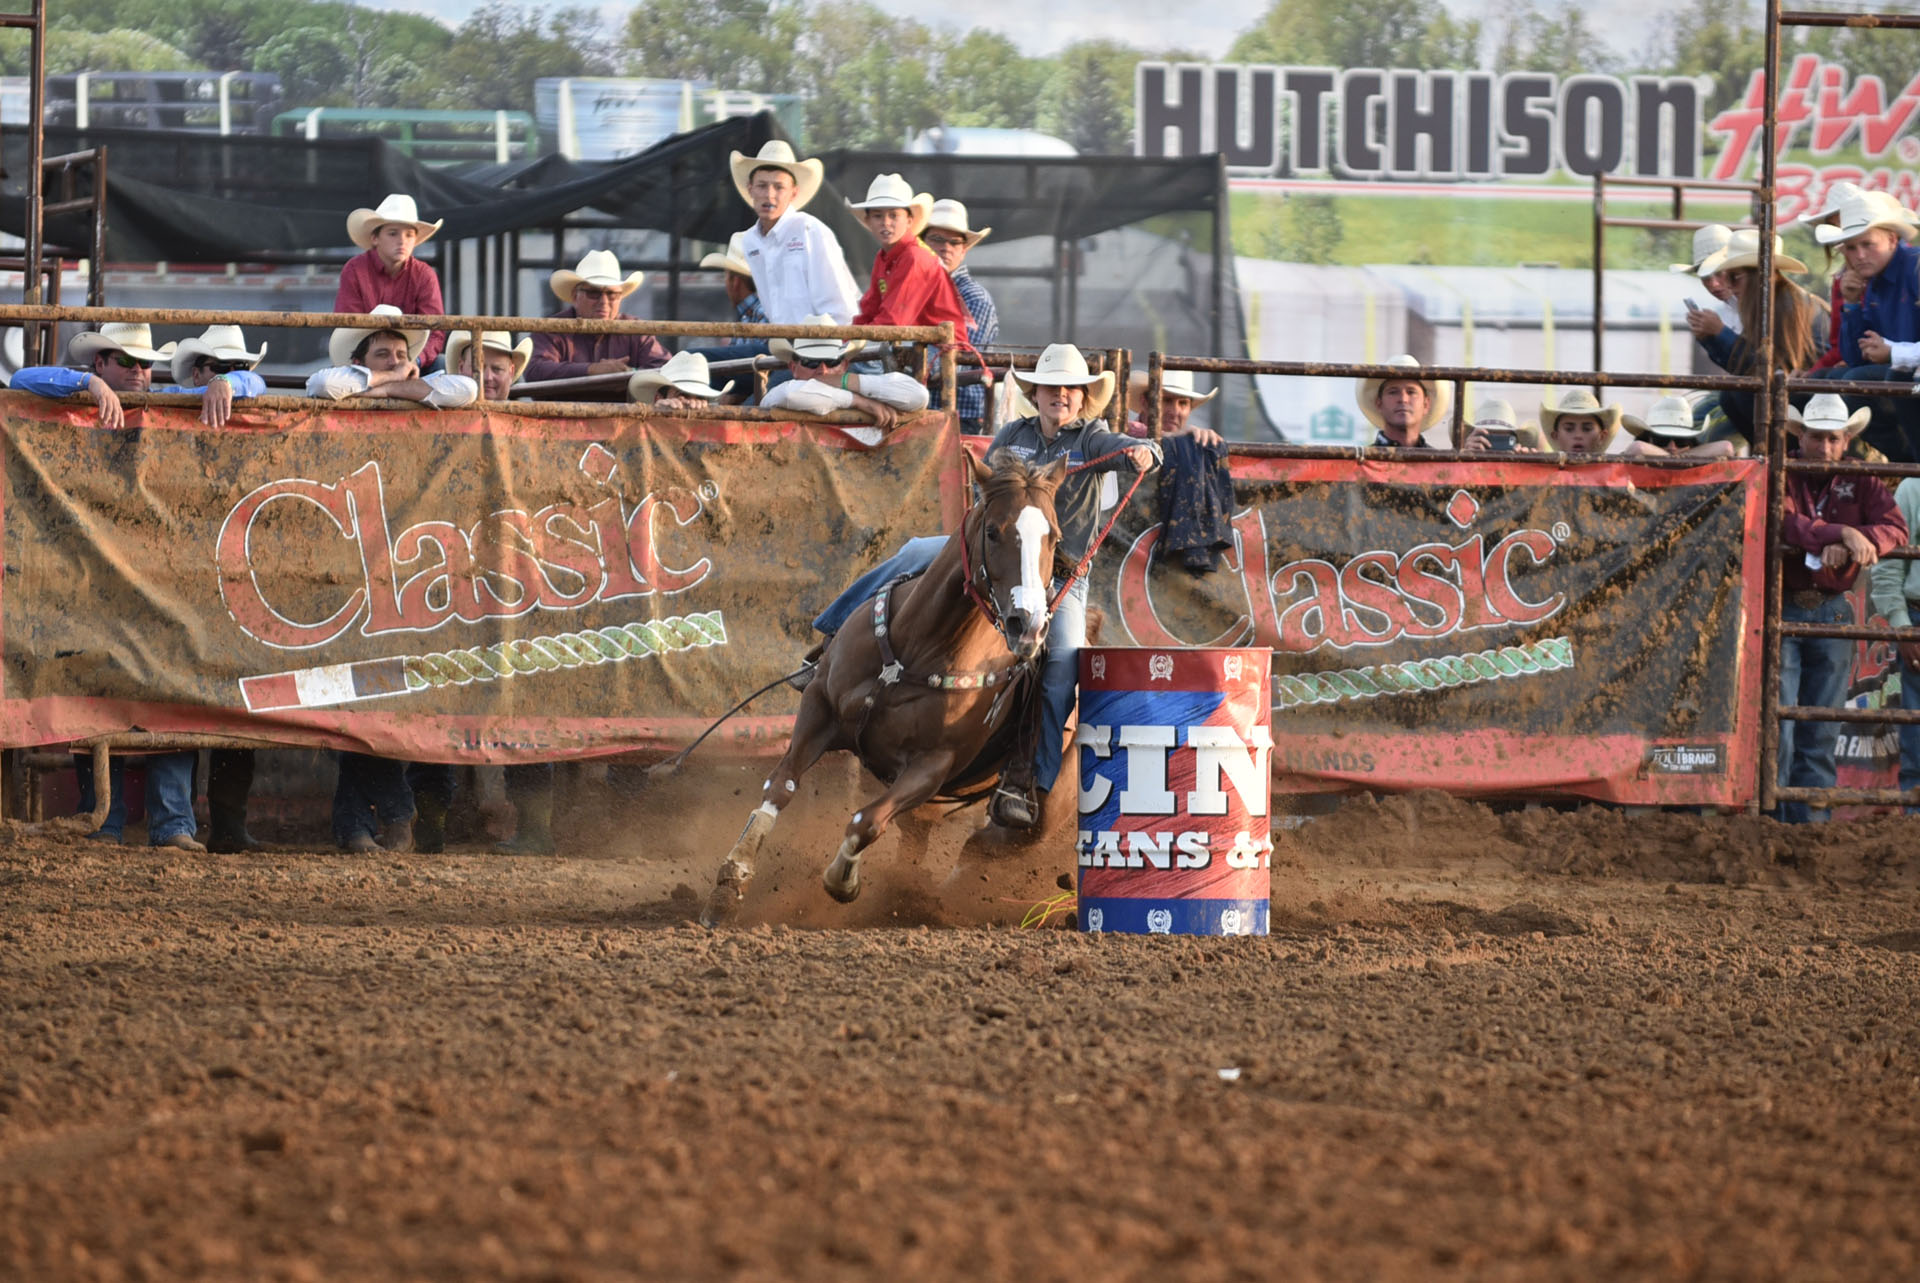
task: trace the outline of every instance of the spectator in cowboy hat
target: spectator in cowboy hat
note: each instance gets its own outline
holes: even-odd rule
[[[957,343],[966,343],[970,317],[941,261],[917,238],[927,224],[934,201],[928,193],[914,193],[910,184],[898,173],[883,173],[872,179],[865,201],[850,204],[880,244],[867,292],[861,298],[853,323],[860,325],[930,326],[953,322]]]
[[[769,321],[760,301],[749,265],[745,258],[744,233],[735,233],[729,240],[726,250],[707,253],[698,264],[704,270],[720,270],[735,322],[744,325],[765,325]],[[708,360],[738,360],[768,354],[768,340],[742,337],[715,338],[705,345],[684,347],[682,351],[698,353]]]
[[[1866,475],[1811,475],[1789,471],[1782,534],[1787,549],[1783,566],[1781,621],[1833,625],[1855,623],[1855,610],[1848,594],[1860,569],[1873,567],[1886,552],[1907,542],[1909,529],[1892,495],[1877,477]],[[1855,642],[1848,639],[1787,637],[1781,638],[1781,704],[1833,708],[1846,700]],[[1870,414],[1864,407],[1849,414],[1845,402],[1837,395],[1821,394],[1811,397],[1804,410],[1790,409],[1788,429],[1799,438],[1798,457],[1823,464],[1840,460],[1850,440],[1865,429]],[[1835,783],[1834,747],[1840,727],[1834,723],[1790,721],[1781,723],[1780,784],[1793,788],[1829,788]],[[1804,802],[1781,802],[1779,819],[1796,824],[1827,817]]]
[[[125,426],[125,416],[118,394],[149,392],[153,363],[169,358],[170,350],[153,348],[150,327],[144,323],[107,322],[98,330],[76,334],[68,344],[69,359],[81,369],[52,366],[23,368],[12,376],[10,387],[50,398],[59,398],[86,392],[98,406],[98,423],[103,427],[116,430]]]
[[[798,160],[789,144],[774,139],[750,157],[736,151],[730,154],[730,170],[737,191],[758,216],[755,226],[742,233],[742,242],[764,312],[772,324],[794,324],[809,315],[827,315],[836,326],[850,324],[860,298],[843,252],[831,229],[803,210],[823,184],[823,167],[817,159]]]
[[[669,353],[655,336],[640,334],[583,334],[536,333],[527,377],[534,382],[618,373],[658,367],[666,362]],[[573,270],[556,270],[550,277],[550,289],[564,306],[553,317],[603,321],[620,319],[624,301],[644,284],[644,273],[636,271],[623,276],[618,259],[610,250],[593,250],[584,255]]]
[[[1708,224],[1696,229],[1692,238],[1692,262],[1670,265],[1669,272],[1699,277],[1705,290],[1711,297],[1709,308],[1719,315],[1724,326],[1736,334],[1741,329],[1737,305],[1723,275],[1717,272],[1702,276],[1699,270],[1703,263],[1725,250],[1733,234],[1728,225]]]
[[[1365,418],[1377,429],[1374,447],[1414,449],[1446,448],[1447,433],[1443,430],[1438,442],[1429,439],[1430,430],[1444,422],[1451,405],[1451,385],[1409,377],[1367,378],[1356,381],[1356,402]],[[1484,433],[1470,430],[1463,450],[1485,450],[1488,444]],[[1422,366],[1412,355],[1401,355],[1386,364],[1417,372]]]
[[[1910,243],[1916,224],[1915,216],[1888,193],[1856,191],[1835,201],[1833,210],[1813,226],[1814,239],[1842,257],[1846,266],[1833,283],[1839,313],[1830,328],[1835,338],[1830,364],[1819,371],[1824,377],[1869,381],[1907,382],[1920,364],[1920,250]],[[1868,407],[1873,414],[1863,439],[1896,461],[1920,461],[1920,409],[1907,397],[1849,400],[1851,405]]]
[[[1216,432],[1190,423],[1190,416],[1197,407],[1210,401],[1219,393],[1217,388],[1202,394],[1196,390],[1191,370],[1165,369],[1162,374],[1160,430],[1162,438],[1189,435],[1208,449],[1224,445],[1224,439]],[[1130,373],[1128,385],[1129,435],[1147,436],[1147,426],[1144,420],[1147,393],[1150,380],[1146,370],[1135,369]]]
[[[735,386],[732,381],[719,388],[711,386],[707,357],[697,352],[683,352],[676,355],[660,368],[635,373],[629,380],[628,391],[629,401],[659,409],[700,409],[709,407],[726,395]]]
[[[403,315],[434,316],[445,315],[441,286],[435,270],[414,257],[416,250],[442,228],[443,220],[429,223],[420,218],[413,196],[396,193],[389,195],[374,209],[357,208],[347,216],[347,232],[352,243],[366,251],[343,266],[334,304],[335,312],[371,314],[379,304],[389,305]],[[423,366],[432,363],[444,346],[444,334],[430,333],[416,358]]]
[[[417,362],[428,337],[425,331],[400,329],[397,325],[377,328],[342,327],[331,332],[328,351],[334,364],[310,375],[306,387],[308,396],[337,400],[349,397],[374,397],[416,401],[437,409],[464,406],[478,398],[479,385],[470,377],[443,372],[422,375]],[[371,316],[397,318],[403,314],[393,305],[383,304],[373,307]]]
[[[482,333],[481,369],[478,373],[472,368],[470,332],[461,331],[450,336],[446,350],[447,364],[459,374],[480,380],[482,400],[505,401],[509,399],[512,385],[520,380],[530,361],[533,348],[532,338],[523,338],[516,345],[511,334],[503,331],[486,331]]]
[[[1510,440],[1513,452],[1538,453],[1545,449],[1545,440],[1536,424],[1521,422],[1517,412],[1509,402],[1495,398],[1485,400],[1478,405],[1471,419],[1471,427],[1487,434],[1489,451],[1505,450],[1502,440]]]
[[[1590,389],[1576,388],[1563,393],[1559,398],[1543,402],[1539,412],[1540,428],[1551,450],[1565,454],[1602,454],[1611,452],[1619,441],[1618,432],[1622,419],[1622,406],[1602,406]]]
[[[1730,374],[1753,375],[1760,370],[1760,355],[1746,337],[1759,334],[1759,312],[1765,297],[1756,273],[1761,249],[1758,228],[1735,229],[1727,247],[1701,263],[1699,275],[1723,274],[1737,301],[1742,326],[1738,335],[1727,328],[1716,313],[1702,309],[1688,314],[1688,328],[1707,355]],[[1787,273],[1805,273],[1805,264],[1785,254],[1782,239],[1776,235],[1773,242],[1773,364],[1775,368],[1801,372],[1812,366],[1820,354],[1821,339],[1814,324],[1824,305],[1788,278]],[[1720,409],[1749,442],[1753,440],[1752,393],[1726,390],[1720,397]]]
[[[1843,264],[1840,271],[1833,273],[1830,285],[1829,312],[1829,331],[1826,350],[1810,369],[1816,377],[1840,377],[1836,374],[1824,374],[1829,369],[1843,368],[1841,322],[1846,303],[1861,301],[1866,281]],[[1820,224],[1836,224],[1843,203],[1857,200],[1863,191],[1856,184],[1844,180],[1831,183],[1826,188],[1819,208],[1811,208],[1794,220],[1792,225],[1806,228],[1810,232]],[[1827,267],[1832,268],[1834,248],[1827,246]]]
[[[1731,437],[1714,440],[1707,440],[1705,422],[1696,423],[1693,407],[1685,397],[1667,396],[1656,400],[1648,410],[1645,419],[1624,415],[1622,421],[1635,440],[1627,447],[1625,454],[1663,458],[1680,456],[1702,459],[1734,457],[1737,453],[1736,441]]]
[[[201,395],[203,402],[201,421],[213,427],[222,427],[229,420],[234,399],[265,395],[266,383],[254,370],[267,351],[265,343],[258,352],[248,351],[241,328],[230,325],[213,325],[199,335],[177,343],[170,359],[172,384],[157,390],[167,393]]]
[[[787,361],[791,379],[770,387],[760,405],[767,409],[783,408],[809,414],[824,414],[851,409],[867,415],[882,434],[897,426],[899,412],[914,412],[928,407],[929,390],[915,378],[903,373],[862,373],[849,368],[853,357],[865,354],[861,343],[825,338],[775,339],[771,343],[772,355]],[[803,318],[802,325],[825,326],[834,324],[829,316],[817,315]]]
[[[992,228],[970,229],[967,207],[956,199],[943,199],[934,201],[921,238],[948,273],[958,296],[969,315],[968,344],[975,349],[989,347],[999,341],[999,323],[993,298],[963,264],[970,250],[991,233]],[[964,431],[977,434],[985,430],[986,402],[992,372],[982,367],[982,382],[959,387],[955,404]]]

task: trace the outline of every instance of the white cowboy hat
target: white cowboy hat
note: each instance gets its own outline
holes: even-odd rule
[[[934,200],[930,193],[915,193],[909,183],[899,173],[883,173],[875,177],[870,184],[866,199],[858,203],[848,201],[849,208],[858,211],[882,209],[904,209],[910,212],[913,220],[909,235],[916,239],[928,223]]]
[[[258,364],[268,350],[266,344],[257,352],[247,351],[241,327],[231,325],[213,325],[200,335],[180,341],[170,357],[174,383],[183,386],[197,359],[203,357],[222,362],[243,362],[250,368]]]
[[[711,401],[720,398],[734,387],[733,380],[718,388],[711,386],[708,359],[698,352],[683,352],[675,355],[660,367],[636,372],[630,378],[628,386],[628,400],[648,405],[654,404],[661,392],[670,387],[679,393]]]
[[[515,362],[512,382],[517,382],[523,374],[531,358],[533,343],[531,336],[525,337],[516,345],[510,333],[502,331],[483,331],[482,336],[483,351],[493,351],[511,356]],[[460,363],[471,344],[471,332],[459,331],[449,337],[445,350],[445,366],[450,371],[458,372]],[[477,381],[482,375],[477,368],[473,376]]]
[[[70,359],[76,364],[90,367],[94,356],[103,352],[121,352],[133,359],[152,362],[166,359],[172,350],[153,348],[150,326],[145,323],[106,322],[96,331],[88,331],[75,335],[70,341],[68,349]]]
[[[401,334],[407,343],[409,358],[416,361],[428,337],[428,331],[403,329],[395,324],[364,328],[335,328],[329,337],[329,355],[333,366],[340,367],[351,364],[353,352],[364,338],[380,333],[389,332]],[[405,315],[393,304],[378,304],[369,311],[368,315],[397,317]]]
[[[708,253],[699,262],[698,267],[704,270],[723,270],[745,276],[752,277],[751,265],[747,262],[744,244],[744,232],[737,232],[730,237],[724,252],[718,251]]]
[[[1079,386],[1087,390],[1080,418],[1097,420],[1110,401],[1115,387],[1115,376],[1112,370],[1091,374],[1083,354],[1072,344],[1056,343],[1043,348],[1032,371],[1015,371],[1012,377],[1022,394],[1032,401],[1035,386]]]
[[[429,223],[420,219],[416,203],[412,196],[395,193],[384,198],[375,209],[357,208],[348,215],[346,222],[348,234],[353,243],[363,249],[371,249],[374,234],[379,227],[391,224],[401,224],[414,227],[418,234],[418,243],[424,243],[443,227],[444,219]]]
[[[593,250],[586,253],[573,270],[559,269],[550,275],[550,289],[562,302],[571,305],[577,288],[583,284],[617,291],[623,300],[640,288],[646,278],[643,272],[635,271],[622,278],[617,257],[609,250]]]
[[[1831,221],[1816,225],[1813,230],[1815,238],[1822,246],[1836,245],[1863,234],[1876,227],[1891,227],[1903,241],[1911,236],[1917,223],[1915,215],[1890,194],[1880,191],[1862,191],[1838,202]]]
[[[1644,418],[1627,415],[1621,420],[1634,437],[1698,438],[1706,431],[1706,425],[1695,421],[1692,404],[1682,396],[1666,396],[1658,399],[1648,409]]]
[[[1692,244],[1691,262],[1670,265],[1669,272],[1698,274],[1701,264],[1715,254],[1725,249],[1733,234],[1729,226],[1718,224],[1709,224],[1695,229]]]
[[[770,354],[782,360],[791,361],[797,358],[838,362],[842,358],[861,354],[869,345],[861,340],[845,340],[815,337],[794,339],[774,338],[769,341]],[[830,327],[840,324],[833,317],[823,314],[812,314],[801,319],[799,325]]]
[[[765,143],[754,157],[737,151],[730,153],[729,164],[734,184],[741,198],[751,205],[752,201],[748,188],[749,177],[755,169],[771,167],[785,170],[794,177],[798,191],[789,210],[800,210],[816,195],[824,180],[824,165],[817,159],[798,160],[790,144],[779,139]]]
[[[1844,399],[1837,394],[1821,393],[1810,398],[1805,408],[1789,407],[1788,429],[1797,433],[1808,431],[1845,432],[1850,439],[1858,436],[1866,427],[1871,417],[1871,408],[1864,407],[1849,414]]]
[[[993,232],[990,226],[976,230],[970,229],[968,209],[961,201],[951,198],[934,201],[922,232],[936,228],[965,238],[969,249]]]
[[[1834,221],[1844,202],[1858,197],[1862,190],[1853,183],[1842,180],[1830,184],[1825,191],[1826,202],[1821,208],[1809,210],[1793,220],[1793,224],[1810,226]]]
[[[1426,392],[1428,399],[1427,413],[1416,426],[1416,434],[1423,434],[1446,416],[1451,404],[1451,385],[1407,376],[1391,378],[1363,379],[1356,382],[1356,401],[1364,417],[1378,430],[1384,430],[1384,420],[1377,403],[1380,391],[1389,381],[1410,381],[1418,383]],[[1422,367],[1414,356],[1403,354],[1385,364],[1416,371]]]
[[[1703,279],[1718,272],[1757,267],[1759,259],[1759,230],[1755,228],[1741,228],[1734,231],[1726,247],[1701,263],[1697,273]],[[1784,242],[1776,233],[1773,239],[1773,261],[1776,272],[1805,273],[1808,269],[1803,262],[1784,253]],[[1828,228],[1816,228],[1816,234]]]
[[[1599,420],[1610,442],[1622,422],[1623,407],[1619,405],[1602,406],[1591,390],[1583,387],[1564,392],[1558,399],[1543,403],[1539,411],[1540,429],[1550,439],[1558,420],[1564,416],[1585,416]]]
[[[1203,394],[1195,389],[1192,371],[1177,369],[1163,369],[1161,389],[1163,397],[1168,395],[1190,399],[1196,406],[1208,402],[1219,393],[1218,387]],[[1136,391],[1144,395],[1149,381],[1147,372],[1137,369],[1131,372],[1129,379],[1129,392]]]
[[[1476,428],[1509,431],[1516,434],[1516,439],[1536,449],[1541,448],[1540,429],[1534,424],[1521,422],[1517,412],[1509,402],[1495,398],[1481,402],[1468,423],[1469,430]]]

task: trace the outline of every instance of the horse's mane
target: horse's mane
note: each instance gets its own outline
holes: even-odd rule
[[[1036,466],[1003,448],[987,459],[993,470],[992,476],[982,485],[983,492],[992,497],[1013,490],[1025,491],[1039,484],[1041,475],[1050,465]]]

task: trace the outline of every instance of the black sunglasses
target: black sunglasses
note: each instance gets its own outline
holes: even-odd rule
[[[134,358],[122,352],[116,352],[111,354],[113,360],[121,367],[127,369],[145,369],[150,370],[155,362]]]
[[[806,369],[819,370],[831,368],[840,364],[845,360],[844,356],[833,358],[821,358],[817,359],[801,357],[796,355],[794,359],[795,363]]]
[[[203,357],[196,360],[196,369],[208,369],[218,374],[227,374],[247,370],[249,366],[242,362],[222,361]]]

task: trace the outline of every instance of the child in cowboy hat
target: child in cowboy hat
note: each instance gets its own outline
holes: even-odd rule
[[[12,376],[10,387],[50,398],[62,398],[85,391],[98,406],[98,422],[103,428],[118,429],[126,425],[119,392],[144,393],[150,390],[152,364],[169,356],[170,350],[153,348],[150,327],[144,323],[107,322],[97,331],[80,332],[69,341],[68,358],[82,369],[49,366],[23,368]]]
[[[945,199],[934,201],[921,238],[946,270],[969,317],[968,342],[975,350],[991,346],[999,341],[998,311],[989,292],[974,278],[963,263],[969,251],[989,235],[993,228],[971,229],[967,207],[959,200]],[[956,406],[964,431],[974,433],[985,430],[986,397],[992,382],[991,371],[983,367],[981,383],[969,383],[957,389]]]
[[[1124,471],[1145,473],[1160,464],[1159,443],[1139,441],[1105,428],[1098,419],[1114,392],[1114,372],[1090,373],[1083,355],[1070,344],[1051,344],[1042,351],[1033,370],[1013,376],[1038,413],[1004,425],[987,450],[989,461],[1003,448],[1036,467],[1064,459],[1072,469],[1054,496],[1058,528],[1057,560],[1077,567],[1086,557],[1099,530],[1101,474]],[[1061,768],[1063,730],[1075,700],[1078,648],[1085,644],[1086,579],[1081,575],[1054,607],[1042,680],[1039,736],[1033,759],[1009,761],[989,808],[990,818],[1008,828],[1031,828],[1039,811],[1031,789],[1051,790]],[[811,651],[793,684],[804,688],[829,640],[856,610],[895,577],[923,572],[946,543],[946,535],[912,539],[885,562],[860,577],[816,618],[813,626],[827,637]]]
[[[1696,421],[1692,404],[1683,396],[1667,396],[1658,399],[1650,406],[1645,417],[1623,416],[1622,422],[1635,439],[1623,453],[1649,457],[1729,458],[1736,456],[1737,448],[1733,439],[1706,440],[1706,423]]]
[[[853,321],[857,325],[930,326],[953,322],[956,344],[967,344],[970,317],[941,261],[917,238],[928,222],[934,202],[930,194],[916,193],[900,174],[888,173],[874,177],[864,202],[849,203],[881,245],[874,262],[869,289],[861,299]]]
[[[655,336],[642,334],[569,334],[545,332],[534,335],[528,377],[535,382],[608,374],[622,374],[663,365],[670,354]],[[564,306],[552,316],[563,319],[619,320],[625,300],[640,288],[646,277],[638,271],[623,275],[617,257],[609,250],[593,250],[585,254],[573,270],[556,270],[550,277],[550,289]]]
[[[442,371],[421,375],[418,360],[429,335],[423,330],[402,330],[395,325],[370,328],[346,327],[333,330],[329,340],[330,359],[335,363],[310,375],[305,389],[310,397],[334,399],[365,396],[416,401],[437,409],[463,406],[477,399],[480,387],[472,378]],[[372,309],[371,316],[399,318],[403,314],[395,307],[381,303]]]
[[[1833,625],[1855,623],[1854,606],[1847,595],[1860,569],[1872,567],[1886,552],[1907,542],[1909,530],[1892,496],[1878,477],[1867,475],[1812,475],[1789,471],[1782,536],[1788,550],[1783,566],[1781,621]],[[1833,707],[1845,702],[1855,642],[1846,639],[1783,637],[1781,641],[1781,703],[1806,707]],[[1834,394],[1811,396],[1804,410],[1790,409],[1788,430],[1798,437],[1797,457],[1819,463],[1837,462],[1868,423],[1867,409],[1848,412],[1845,402]],[[1781,725],[1780,784],[1795,788],[1828,788],[1835,783],[1834,747],[1840,727],[1834,723],[1791,721]],[[1796,824],[1827,818],[1803,802],[1781,802],[1779,819]]]
[[[507,401],[512,385],[520,380],[531,359],[533,344],[531,338],[522,338],[516,345],[511,334],[503,331],[484,331],[481,336],[481,368],[477,371],[473,368],[470,331],[453,334],[447,344],[447,365],[458,374],[480,381],[482,399],[490,401]]]
[[[420,219],[414,197],[397,193],[388,195],[375,209],[357,208],[347,216],[347,230],[351,242],[365,251],[343,266],[333,310],[342,313],[371,313],[378,304],[390,305],[403,315],[444,316],[442,289],[435,270],[414,257],[416,249],[441,229],[444,220],[429,222]],[[424,364],[431,363],[441,352],[446,337],[438,332],[430,334],[417,358]]]
[[[707,358],[696,352],[682,352],[657,369],[635,373],[628,382],[629,401],[659,409],[703,409],[721,400],[735,386],[732,381],[719,388],[712,386]]]
[[[787,361],[791,379],[771,386],[760,404],[767,409],[783,408],[810,414],[826,414],[841,410],[855,410],[867,414],[875,423],[875,432],[849,428],[849,432],[869,444],[878,444],[879,436],[898,425],[898,412],[910,413],[927,408],[930,391],[914,377],[904,373],[859,372],[849,366],[854,357],[863,355],[863,344],[827,338],[803,338],[790,341],[777,338],[771,341],[771,354]],[[825,326],[832,323],[825,315],[805,318],[801,324]]]
[[[1603,454],[1612,451],[1617,441],[1623,410],[1619,405],[1602,406],[1592,392],[1585,388],[1576,388],[1542,404],[1539,414],[1540,426],[1550,449],[1563,454]]]
[[[756,225],[742,234],[742,243],[762,306],[771,324],[794,324],[807,315],[828,315],[837,326],[851,323],[859,295],[842,250],[831,229],[803,210],[822,185],[824,170],[818,159],[798,160],[788,142],[774,140],[764,144],[755,156],[731,152],[730,169],[736,189],[757,215]]]

